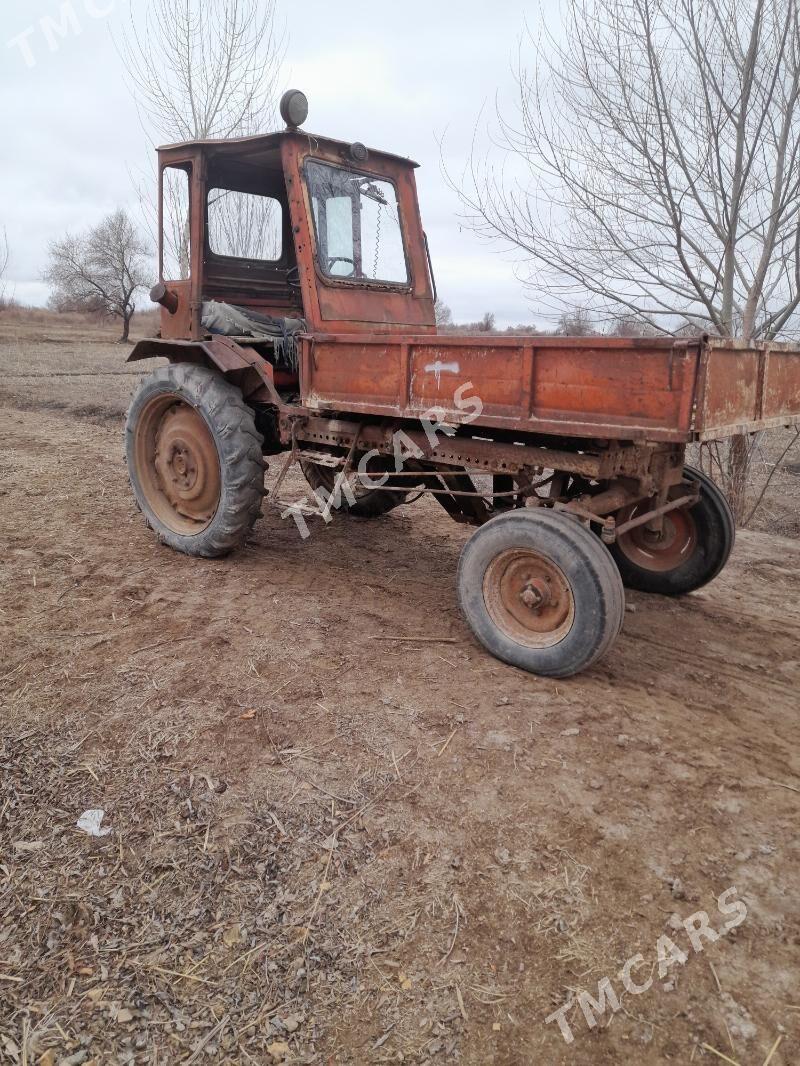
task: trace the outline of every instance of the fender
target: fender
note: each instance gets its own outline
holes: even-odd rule
[[[225,337],[217,336],[207,340],[193,341],[154,338],[141,340],[134,347],[126,362],[132,362],[157,357],[163,357],[174,363],[188,362],[217,368],[226,378],[239,387],[248,403],[276,404],[279,408],[285,406],[276,389],[275,370],[254,348],[238,344]]]

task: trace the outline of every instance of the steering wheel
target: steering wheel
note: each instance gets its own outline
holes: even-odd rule
[[[328,256],[328,273],[331,274],[334,263],[341,262],[348,263],[351,265],[352,269],[350,273],[352,275],[355,271],[355,262],[353,258],[341,256]],[[346,275],[338,275],[341,276],[348,276]]]

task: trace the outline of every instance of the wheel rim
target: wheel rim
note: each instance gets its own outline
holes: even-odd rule
[[[516,548],[504,551],[494,558],[486,569],[483,582],[483,597],[488,612],[493,622],[504,634],[517,643],[530,648],[544,648],[553,646],[565,638],[573,625],[575,610],[573,592],[562,570],[546,557],[530,549]]]
[[[209,526],[218,508],[222,484],[221,471],[217,449],[209,427],[200,412],[173,394],[168,394],[150,399],[141,412],[134,432],[134,453],[137,477],[147,506],[160,521],[176,534],[197,535]]]
[[[617,542],[619,549],[630,562],[643,569],[653,572],[667,572],[676,569],[691,558],[697,548],[698,536],[695,522],[689,509],[680,508],[663,515],[663,526],[660,534],[651,533],[644,524],[634,528],[618,537]],[[636,517],[648,507],[648,503],[639,503],[622,510],[617,516],[617,524],[620,525]]]

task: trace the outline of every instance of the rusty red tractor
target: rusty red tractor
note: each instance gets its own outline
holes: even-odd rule
[[[136,345],[130,360],[162,356],[169,362],[144,380],[132,400],[125,433],[129,474],[136,501],[161,542],[190,555],[217,557],[239,547],[262,511],[266,457],[283,455],[274,501],[287,468],[299,463],[326,518],[332,505],[364,519],[384,514],[419,492],[430,493],[453,519],[478,527],[463,549],[457,574],[458,600],[475,635],[492,654],[526,671],[563,678],[586,668],[611,648],[624,622],[624,587],[670,595],[686,594],[712,580],[726,563],[734,541],[734,523],[726,499],[711,480],[685,463],[686,444],[800,421],[800,359],[795,349],[709,339],[463,335],[436,331],[434,279],[418,204],[413,161],[303,131],[307,108],[302,92],[289,92],[280,107],[287,128],[271,135],[170,145],[159,150],[160,281],[150,295],[161,307],[161,333]]]

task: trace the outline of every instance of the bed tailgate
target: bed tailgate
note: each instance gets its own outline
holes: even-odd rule
[[[795,424],[800,425],[800,347],[781,343],[752,344],[747,342],[721,339],[709,339],[702,347],[697,384],[694,429],[696,439],[705,440]]]

